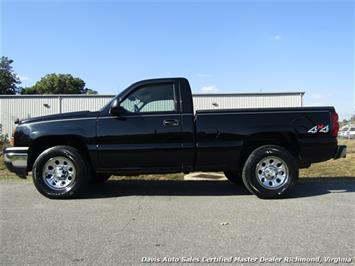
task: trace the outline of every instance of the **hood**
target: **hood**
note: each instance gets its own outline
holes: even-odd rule
[[[15,123],[20,125],[23,124],[31,123],[36,122],[48,121],[66,119],[85,118],[95,117],[98,116],[99,112],[81,111],[77,112],[72,112],[57,114],[42,116],[31,118],[25,119],[15,122]]]

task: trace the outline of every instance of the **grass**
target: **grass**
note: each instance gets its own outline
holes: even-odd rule
[[[7,169],[4,163],[3,157],[1,154],[0,159],[0,180],[4,180],[21,179],[19,178],[14,174],[7,170]]]
[[[335,178],[337,179],[342,178],[355,179],[355,140],[339,140],[339,144],[343,145],[347,145],[347,156],[345,159],[331,160],[325,162],[314,164],[309,168],[300,170],[300,178]],[[183,173],[176,173],[178,174],[154,175],[124,176],[114,176],[110,179],[119,180],[141,179],[143,180],[183,180]],[[18,177],[7,170],[4,164],[2,155],[0,158],[0,180],[13,180],[17,179],[20,180]]]
[[[347,145],[347,154],[346,158],[342,158],[337,160],[331,160],[324,162],[314,164],[309,168],[300,170],[300,177],[355,177],[355,140],[339,140],[339,144],[343,145]]]
[[[184,174],[182,173],[176,173],[174,174],[169,174],[161,175],[163,174],[155,175],[146,175],[128,176],[113,176],[109,179],[116,180],[128,180],[132,179],[137,180],[137,179],[146,180],[183,180],[184,178]]]

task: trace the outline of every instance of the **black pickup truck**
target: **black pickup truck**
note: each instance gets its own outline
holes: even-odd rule
[[[231,182],[238,183],[243,182],[248,190],[261,198],[280,198],[289,193],[295,186],[298,179],[299,168],[309,167],[313,163],[346,157],[346,146],[337,146],[338,116],[333,107],[271,108],[194,111],[191,91],[188,81],[183,78],[166,78],[140,81],[130,86],[97,112],[86,111],[45,116],[20,121],[14,131],[13,138],[13,147],[9,147],[4,150],[4,160],[8,169],[23,177],[32,170],[34,184],[40,193],[50,198],[66,198],[75,196],[89,183],[105,182],[112,174],[129,174],[166,173],[200,171],[222,171]]]

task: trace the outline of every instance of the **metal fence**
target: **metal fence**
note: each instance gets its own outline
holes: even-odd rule
[[[10,137],[15,120],[39,116],[68,112],[85,110],[94,111],[98,110],[106,104],[115,95],[0,95],[0,135]],[[303,105],[303,92],[290,92],[288,93],[260,93],[238,94],[194,94],[193,96],[194,110],[219,109],[246,108],[277,107],[297,107]]]
[[[252,108],[275,107],[298,107],[303,106],[303,98],[304,92],[290,92],[288,93],[261,93],[227,94],[197,94],[193,95],[193,101],[195,110],[218,109],[243,108]]]

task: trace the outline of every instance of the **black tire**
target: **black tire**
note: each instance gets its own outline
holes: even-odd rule
[[[69,146],[55,146],[44,151],[39,155],[34,164],[32,171],[34,185],[41,194],[49,198],[56,199],[72,198],[78,195],[85,187],[89,179],[89,174],[88,167],[78,150]],[[57,183],[54,179],[52,185],[49,185],[51,179],[46,179],[49,177],[43,177],[43,171],[45,171],[45,165],[54,160],[56,164],[57,162],[54,158],[63,158],[63,164],[67,164],[72,165],[73,177],[70,176],[69,170],[66,171],[67,179],[69,183],[68,186],[61,188],[52,188]],[[52,175],[54,176],[60,175],[54,170],[55,174]],[[52,166],[49,164],[48,169]],[[59,181],[58,183],[64,182],[65,181]],[[52,176],[49,173],[48,176]]]
[[[232,183],[239,185],[242,185],[243,184],[242,177],[239,171],[225,171],[224,174],[228,180]]]
[[[91,184],[97,184],[106,182],[111,176],[111,174],[103,173],[93,173],[90,181]]]
[[[260,198],[269,199],[280,198],[284,197],[293,190],[298,180],[299,170],[298,165],[296,160],[287,150],[282,147],[274,145],[267,145],[255,149],[249,156],[244,165],[242,175],[242,179],[247,189],[253,194]],[[275,157],[275,161],[279,160],[280,167],[285,164],[287,170],[278,172],[285,174],[281,176],[281,180],[275,173],[270,171],[265,174],[265,170],[260,170],[260,168],[266,169],[269,165],[263,166],[269,159],[270,157],[270,163]],[[266,174],[273,175],[266,178]],[[279,184],[276,183],[281,181],[283,182]],[[283,173],[288,171],[288,174]]]

